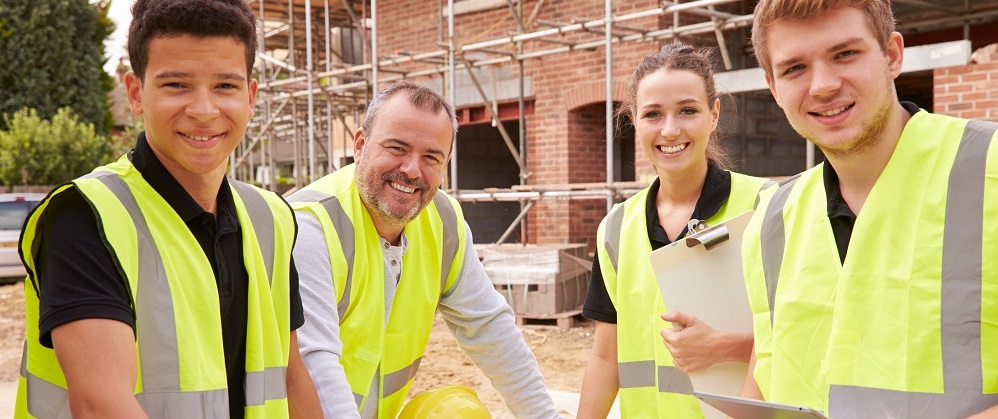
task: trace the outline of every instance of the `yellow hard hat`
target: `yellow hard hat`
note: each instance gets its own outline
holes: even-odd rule
[[[492,417],[485,405],[479,400],[476,393],[469,387],[457,385],[451,385],[420,393],[407,403],[400,413],[397,419],[491,419]]]

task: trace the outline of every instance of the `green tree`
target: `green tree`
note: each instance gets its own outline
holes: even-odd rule
[[[113,126],[113,117],[107,106],[107,94],[113,86],[113,78],[101,69],[105,59],[104,41],[114,31],[114,23],[106,16],[111,0],[100,0],[92,4],[87,0],[0,0],[0,58],[0,110],[0,114],[10,114],[26,107],[36,109],[41,119],[50,119],[63,107],[69,107],[83,121],[94,125],[98,133],[107,133]],[[5,122],[0,122],[0,129],[6,128]]]
[[[117,160],[133,148],[139,134],[144,131],[144,120],[138,119],[133,125],[125,127],[123,132],[110,138],[109,151],[107,161],[109,163]]]
[[[0,183],[10,186],[36,184],[51,185],[65,182],[87,173],[109,159],[109,139],[95,132],[93,124],[81,122],[69,109],[64,107],[58,110],[54,117],[49,120],[43,120],[35,110],[26,108],[16,112],[13,116],[5,115],[3,120],[10,129],[0,132]]]

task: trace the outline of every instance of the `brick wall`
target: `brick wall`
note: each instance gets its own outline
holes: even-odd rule
[[[606,182],[606,102],[597,102],[569,111],[568,122],[568,160],[571,164],[568,168],[569,179],[574,183]],[[605,200],[577,200],[569,202],[569,211],[571,218],[567,224],[569,241],[573,243],[586,243],[590,245],[588,250],[595,250],[595,232],[601,219],[606,213]],[[599,100],[605,100],[605,94]],[[605,82],[602,89],[605,92]]]
[[[958,117],[998,121],[998,54],[994,54],[989,63],[939,69],[933,71],[933,79],[934,113],[944,114]]]
[[[582,93],[576,87],[591,84],[603,92],[606,71],[604,47],[550,55],[524,61],[524,75],[532,80],[535,103],[534,114],[526,118],[527,146],[526,162],[530,184],[557,184],[605,181],[604,93],[599,95],[595,105]],[[379,54],[384,56],[395,51],[424,52],[440,49],[436,42],[446,40],[446,20],[440,17],[440,3],[436,1],[379,0]],[[527,242],[532,243],[587,243],[592,251],[597,225],[606,212],[605,200],[575,200],[571,201],[544,201],[537,203],[527,218]],[[455,17],[456,39],[465,44],[499,38],[517,32],[517,24],[506,7],[462,14]],[[547,0],[537,14],[538,22],[550,21],[568,24],[574,19],[602,19],[605,13],[603,0]],[[641,57],[658,50],[659,42],[614,44],[612,74],[618,87],[627,81]],[[620,15],[657,7],[655,0],[635,0],[614,5],[614,13]],[[551,37],[571,41],[603,39],[603,35],[595,33],[573,33]],[[626,22],[627,26],[659,28],[659,17],[652,17]],[[557,43],[532,42],[524,44],[527,52],[560,47]],[[524,0],[525,15],[530,16],[538,0]],[[504,64],[516,75],[518,70],[515,62]],[[637,158],[640,178],[643,158],[637,150]],[[532,31],[547,28],[539,23],[528,29]],[[493,58],[497,56],[478,53],[476,58]],[[511,52],[511,47],[503,45],[495,48]],[[661,23],[671,25],[671,17]],[[624,94],[615,90],[615,98]]]

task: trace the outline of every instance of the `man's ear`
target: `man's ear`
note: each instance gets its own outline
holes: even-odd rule
[[[249,102],[249,117],[252,118],[255,114],[255,100],[258,89],[258,81],[251,78],[248,84]]]
[[[130,110],[134,114],[139,115],[143,113],[141,92],[142,88],[142,81],[134,72],[130,71],[123,76],[124,85],[125,83],[126,95]]]
[[[886,53],[888,60],[888,69],[892,79],[896,79],[899,75],[903,64],[904,46],[904,41],[902,35],[897,32],[892,32],[888,40],[886,47]]]
[[[363,152],[363,148],[366,142],[365,133],[362,127],[355,130],[354,141],[354,161],[356,162],[360,160]]]

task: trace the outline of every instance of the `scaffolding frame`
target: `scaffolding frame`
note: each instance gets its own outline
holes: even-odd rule
[[[749,0],[719,0],[661,1],[657,7],[624,14],[614,14],[613,0],[604,0],[606,14],[600,19],[574,19],[567,23],[541,19],[539,14],[546,0],[536,0],[528,14],[523,0],[505,0],[517,30],[502,37],[462,44],[455,38],[455,0],[437,0],[441,17],[438,25],[441,39],[427,52],[394,51],[389,55],[378,54],[377,0],[245,0],[258,13],[259,33],[256,69],[259,86],[257,111],[247,135],[230,158],[230,175],[241,180],[257,179],[266,188],[277,189],[276,143],[284,142],[293,144],[293,183],[297,189],[340,167],[334,147],[336,121],[343,130],[341,160],[353,155],[348,150],[357,122],[380,83],[427,76],[440,76],[446,96],[455,103],[455,74],[463,70],[475,86],[484,107],[518,167],[520,184],[506,189],[462,190],[459,185],[455,142],[449,169],[448,190],[461,201],[520,201],[521,212],[499,240],[504,241],[539,199],[606,199],[608,211],[614,200],[628,197],[645,186],[629,182],[614,182],[613,127],[613,44],[653,42],[680,36],[714,34],[725,70],[733,69],[724,32],[752,25],[752,14],[735,14],[719,11],[715,7]],[[606,77],[606,183],[531,188],[528,181],[524,102],[524,62],[546,56],[605,47]],[[962,26],[967,40],[971,24],[998,19],[998,0],[976,1],[962,0],[962,10],[923,0],[892,0],[900,8],[905,8],[911,18],[898,19],[900,31]],[[490,98],[473,70],[512,62],[517,65],[519,80],[518,148],[500,120],[495,98]],[[647,28],[633,26],[631,22],[645,18],[672,15],[672,26]],[[351,47],[355,47],[354,34],[361,40],[360,63],[356,48],[347,53],[343,33],[350,33]],[[692,16],[704,22],[683,24],[683,14]],[[264,176],[253,172],[255,162],[266,168]],[[318,159],[325,158],[327,164],[320,170],[317,166]],[[572,34],[577,40],[564,39]]]

